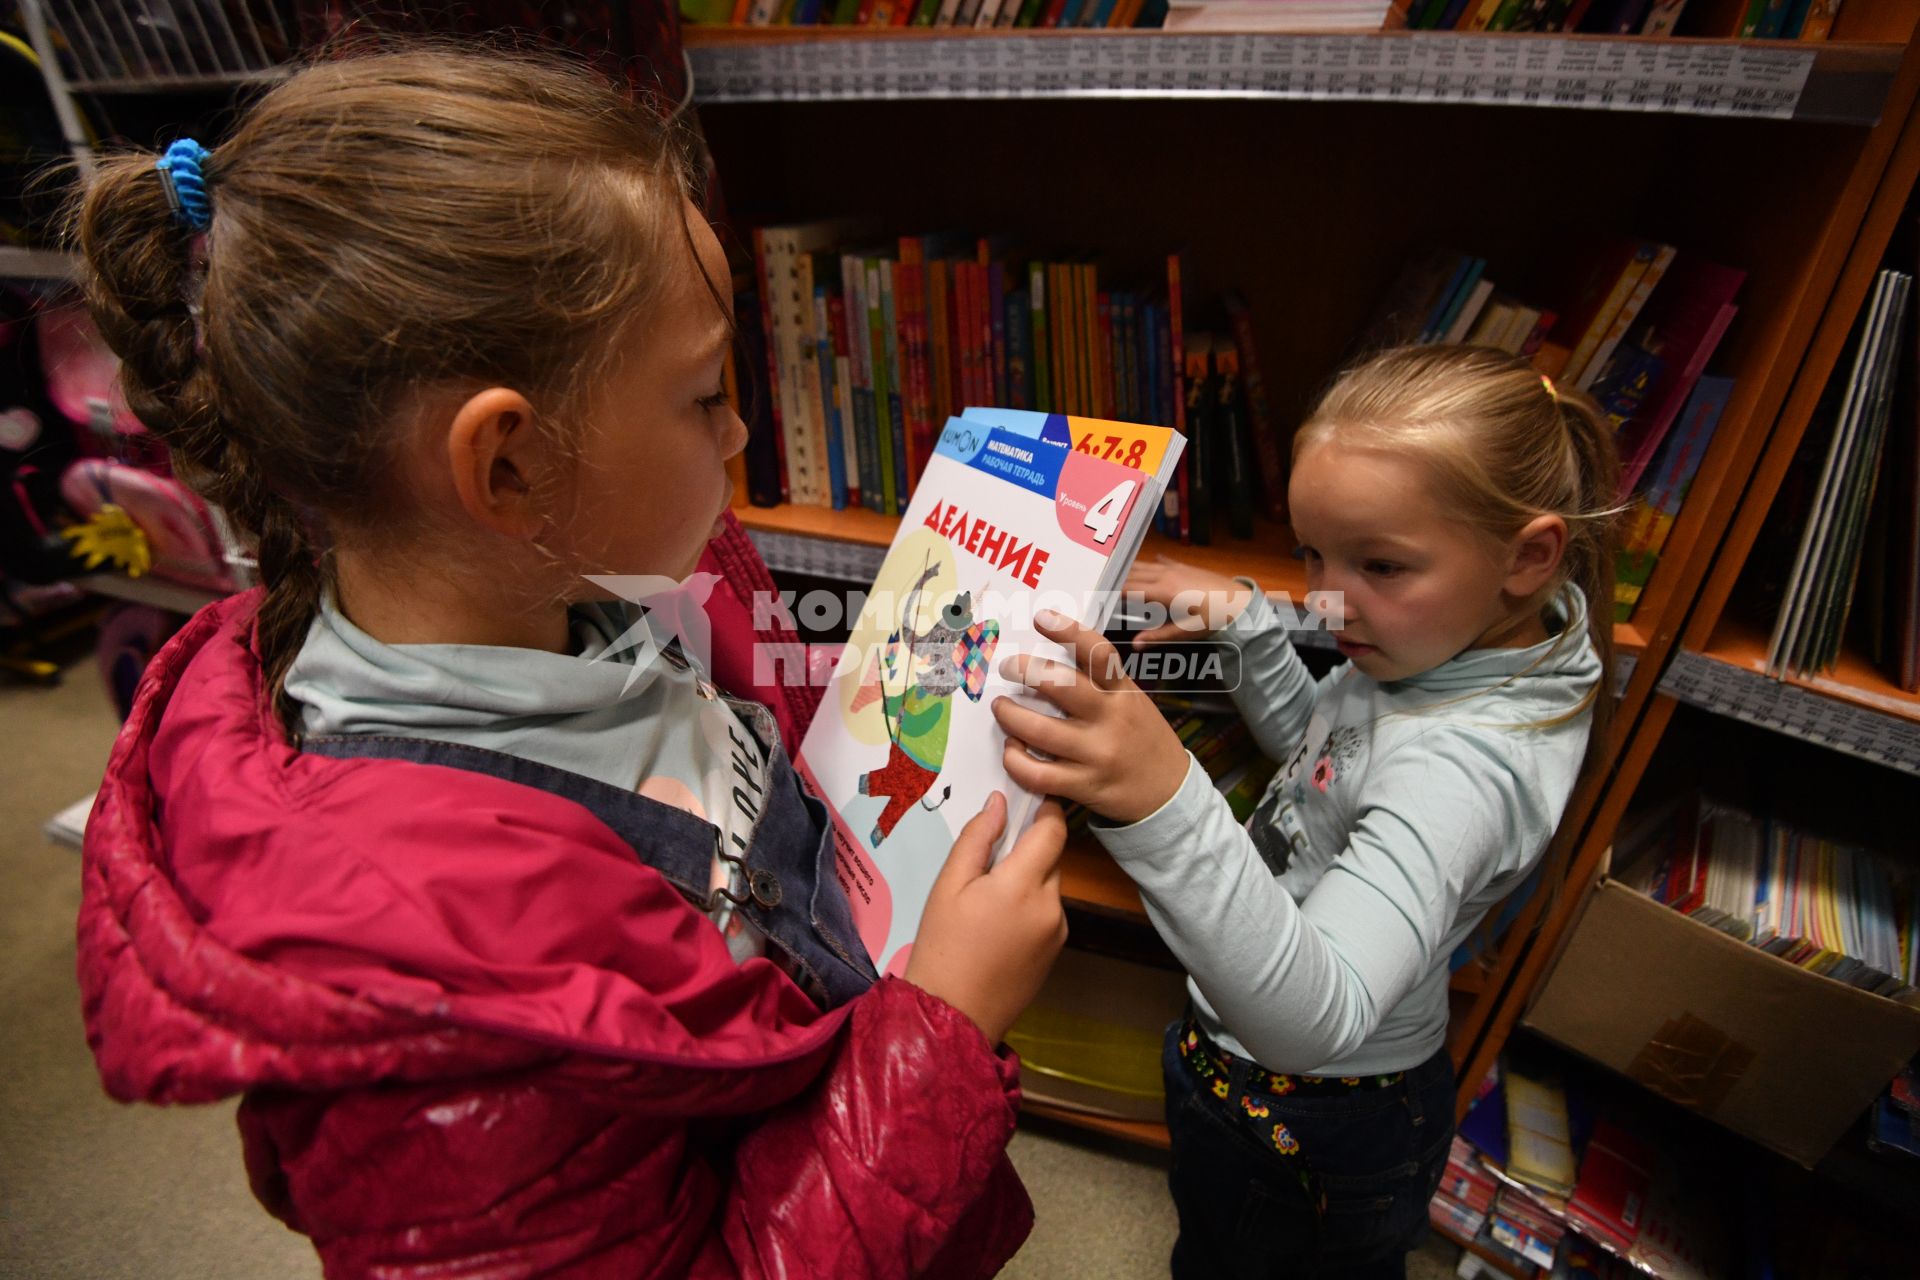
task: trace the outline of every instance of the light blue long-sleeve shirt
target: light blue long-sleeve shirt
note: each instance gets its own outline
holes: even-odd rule
[[[1180,790],[1154,814],[1122,828],[1094,824],[1095,834],[1139,887],[1151,922],[1186,969],[1198,1021],[1223,1048],[1277,1071],[1336,1076],[1386,1073],[1415,1067],[1443,1047],[1446,1035],[1448,958],[1488,911],[1527,876],[1550,840],[1573,789],[1588,739],[1592,713],[1582,705],[1601,678],[1601,663],[1587,633],[1585,597],[1570,585],[1548,607],[1556,634],[1530,648],[1470,650],[1419,676],[1382,684],[1344,663],[1316,682],[1300,660],[1273,610],[1261,596],[1223,633],[1240,651],[1243,675],[1232,697],[1260,746],[1283,768],[1244,828],[1194,758]]]

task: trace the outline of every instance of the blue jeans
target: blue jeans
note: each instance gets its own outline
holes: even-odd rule
[[[1405,1255],[1427,1236],[1428,1204],[1440,1183],[1453,1135],[1453,1071],[1444,1050],[1387,1087],[1356,1088],[1335,1095],[1285,1096],[1246,1087],[1254,1064],[1236,1058],[1221,1098],[1210,1081],[1199,1080],[1177,1050],[1183,1024],[1175,1023],[1167,1033],[1163,1054],[1167,1117],[1172,1147],[1170,1183],[1180,1222],[1171,1268],[1174,1280],[1282,1280],[1293,1277],[1404,1277]],[[1283,1122],[1307,1162],[1316,1196],[1301,1175],[1302,1161],[1273,1150],[1274,1122]]]

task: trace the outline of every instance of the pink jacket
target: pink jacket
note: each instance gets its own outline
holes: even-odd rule
[[[1032,1208],[1004,1152],[1015,1119],[1017,1066],[953,1008],[894,978],[824,1015],[769,961],[732,962],[717,930],[583,807],[531,787],[443,767],[303,754],[287,743],[267,708],[251,637],[251,595],[206,608],[154,659],[116,746],[86,834],[78,959],[88,1037],[109,1093],[122,1100],[195,1103],[243,1093],[240,1121],[251,1185],[268,1209],[313,1239],[329,1277],[908,1276],[991,1276],[1027,1236]],[[716,677],[733,689],[767,698],[794,742],[813,708],[804,693],[753,689],[740,677],[748,629],[740,597],[715,592]]]

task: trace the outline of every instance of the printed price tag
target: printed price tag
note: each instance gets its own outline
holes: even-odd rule
[[[874,40],[830,38],[798,44],[704,46],[690,50],[698,101],[703,103],[876,98],[1181,96],[1479,103],[1792,118],[1815,62],[1813,51],[1712,45],[1659,45],[1546,37],[1506,40],[1448,33],[1387,35],[1221,34],[1001,36]]]

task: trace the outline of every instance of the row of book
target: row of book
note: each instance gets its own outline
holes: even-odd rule
[[[1733,390],[1731,380],[1706,376],[1706,368],[1739,311],[1735,301],[1746,273],[1689,255],[1656,241],[1610,236],[1572,255],[1546,276],[1515,289],[1503,289],[1490,277],[1487,259],[1459,251],[1440,251],[1411,261],[1377,309],[1360,342],[1367,349],[1413,342],[1451,342],[1494,347],[1525,357],[1557,382],[1591,394],[1614,425],[1622,464],[1621,500],[1627,505],[1616,577],[1615,620],[1630,620]]]
[[[1709,926],[1809,970],[1889,998],[1911,998],[1920,982],[1920,879],[1874,850],[1826,838],[1777,819],[1762,819],[1728,803],[1689,796],[1622,826],[1618,846],[1623,856],[1623,883]]]
[[[1784,583],[1765,586],[1774,619],[1767,651],[1767,669],[1775,675],[1818,675],[1837,666],[1852,630],[1858,645],[1906,691],[1920,691],[1920,515],[1913,506],[1920,489],[1920,439],[1916,439],[1915,352],[1912,346],[1912,274],[1891,268],[1880,272],[1853,335],[1849,357],[1836,367],[1776,506],[1799,533]]]
[[[1429,1219],[1441,1233],[1500,1259],[1513,1274],[1619,1277],[1647,1273],[1676,1280],[1722,1275],[1729,1243],[1668,1153],[1626,1115],[1595,1111],[1587,1100],[1550,1073],[1517,1068],[1510,1061],[1491,1070],[1455,1137],[1438,1192],[1429,1204]]]
[[[1073,28],[1330,32],[1396,29],[1507,32],[1556,32],[1657,36],[1674,36],[1688,0],[684,0],[680,11],[691,21],[708,24],[1036,29]],[[1761,39],[1827,40],[1842,0],[1750,0],[1727,29],[1686,34]]]
[[[683,0],[681,14],[697,23],[743,25],[835,25],[880,27],[1003,28],[1123,28],[1163,26],[1168,14],[1168,0]]]
[[[1575,32],[1598,34],[1675,36],[1688,0],[1410,0],[1405,9],[1406,25],[1420,30]],[[1690,30],[1683,34],[1720,37],[1824,40],[1829,37],[1842,0],[1750,0],[1723,30]]]
[[[1186,435],[1189,446],[1156,520],[1162,534],[1185,541],[1206,542],[1218,514],[1235,537],[1252,537],[1257,517],[1284,518],[1284,457],[1268,408],[1248,307],[1238,298],[1224,300],[1221,332],[1190,329],[1181,255],[1170,255],[1157,279],[1129,282],[1090,257],[1022,257],[996,241],[939,234],[871,243],[846,223],[766,227],[754,232],[756,280],[735,301],[743,327],[757,320],[765,375],[774,463],[749,471],[751,499],[762,505],[862,506],[885,515],[903,511],[944,422],[968,406],[989,405],[1172,427]],[[1074,441],[1083,450],[1103,447],[1098,439]]]

